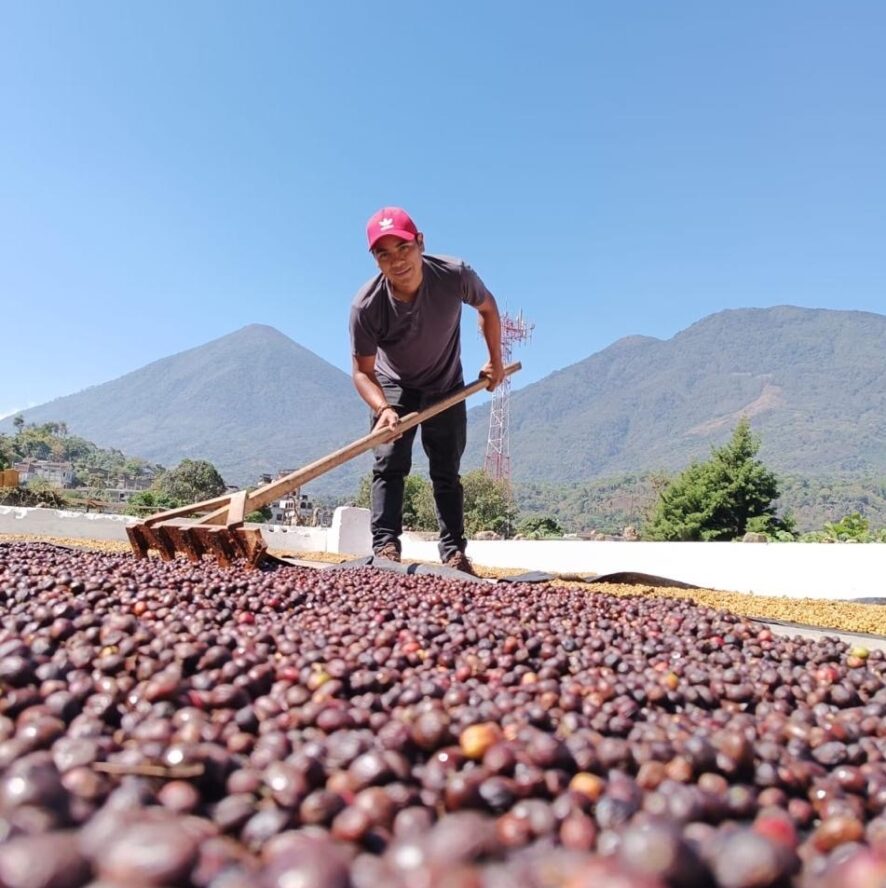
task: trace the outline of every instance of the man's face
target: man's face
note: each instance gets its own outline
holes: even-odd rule
[[[422,281],[422,261],[423,239],[421,233],[411,242],[392,235],[387,235],[376,242],[372,251],[381,272],[398,291],[411,295],[417,291]]]

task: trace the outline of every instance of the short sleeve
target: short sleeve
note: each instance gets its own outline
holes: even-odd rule
[[[477,273],[468,265],[464,264],[462,268],[462,301],[467,304],[475,308],[480,306],[484,301],[487,295],[491,295],[483,282]]]
[[[376,355],[378,347],[376,337],[367,321],[366,312],[356,305],[352,305],[350,313],[349,326],[352,352],[352,356],[367,357]]]

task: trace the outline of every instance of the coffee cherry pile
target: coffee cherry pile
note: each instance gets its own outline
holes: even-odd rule
[[[694,888],[871,888],[886,885],[886,656],[838,641],[780,637],[750,621],[680,599],[612,597],[564,587],[481,584],[363,569],[326,571],[280,567],[259,572],[57,549],[46,544],[0,544],[0,887],[17,888],[164,886],[291,888]]]
[[[595,584],[594,591],[612,595],[635,597],[639,595],[687,599],[718,610],[726,610],[755,619],[780,621],[844,632],[879,635],[886,634],[886,605],[873,603],[882,600],[878,588],[872,588],[861,602],[838,598],[828,599],[780,597],[701,588],[656,587],[633,584]],[[111,553],[128,553],[132,550],[128,542],[19,534],[0,534],[0,542],[43,542],[65,547]],[[336,553],[275,550],[273,554],[315,563],[339,564],[349,558]],[[486,579],[503,579],[526,573],[525,569],[488,567],[474,563],[474,569]],[[578,585],[586,590],[590,587],[585,582],[576,583],[574,572],[556,575],[551,584],[561,586]]]

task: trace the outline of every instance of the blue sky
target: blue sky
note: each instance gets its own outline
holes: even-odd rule
[[[166,2],[81,2],[7,2],[0,7],[0,290],[3,331],[0,415],[79,390],[252,323],[269,323],[343,370],[349,367],[346,315],[353,293],[375,270],[363,243],[364,220],[381,204],[405,205],[425,232],[428,249],[465,257],[509,311],[520,310],[537,325],[515,388],[582,359],[628,334],[669,337],[707,314],[726,308],[783,304],[886,312],[886,3],[753,0],[742,2],[453,2],[437,4]],[[465,323],[466,370],[479,368],[484,354],[471,316]]]

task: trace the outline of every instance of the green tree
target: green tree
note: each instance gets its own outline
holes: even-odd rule
[[[492,530],[508,536],[516,521],[516,509],[510,497],[507,485],[494,481],[483,470],[476,470],[463,475],[465,528],[468,535],[484,530]],[[431,482],[421,476],[411,475],[406,478],[404,490],[403,525],[407,530],[435,531],[438,527]],[[370,508],[371,473],[362,477],[354,502],[355,507]]]
[[[780,518],[772,514],[754,516],[748,520],[746,528],[747,532],[765,533],[772,541],[788,542],[797,540],[796,521],[790,513],[786,514]]]
[[[427,479],[417,475],[411,475],[406,478],[404,494],[403,524],[406,529],[417,531],[433,531],[438,528],[434,503],[432,485]]]
[[[148,464],[145,460],[135,457],[125,457],[119,469],[121,475],[130,478],[137,478],[148,468]]]
[[[438,530],[438,524],[432,484],[427,480],[421,488],[417,490],[412,503],[414,530],[432,532]]]
[[[855,512],[842,518],[837,522],[825,522],[824,529],[827,536],[835,540],[842,541],[853,540],[861,542],[866,541],[870,538],[869,523],[859,512]]]
[[[752,518],[771,517],[772,527],[776,527],[774,504],[779,495],[777,479],[756,457],[761,442],[751,432],[748,420],[742,417],[729,442],[719,449],[714,449],[708,461],[691,465],[661,492],[652,520],[645,530],[644,537],[653,540],[730,540],[745,534]]]
[[[504,536],[511,536],[516,520],[516,508],[512,500],[508,486],[504,482],[493,480],[484,470],[474,470],[461,477],[464,490],[465,529],[468,536],[484,530],[491,530]]]
[[[66,436],[68,432],[67,424],[63,422],[49,421],[39,427],[46,435],[56,437],[54,436],[62,437]]]
[[[33,478],[28,483],[27,492],[32,499],[33,505],[51,508],[64,508],[67,504],[67,499],[62,491],[55,488],[46,480],[42,478]]]
[[[23,457],[41,460],[51,459],[52,451],[52,436],[44,428],[36,426],[28,426],[20,429],[16,435],[14,444],[16,449]]]
[[[176,467],[161,474],[154,483],[151,489],[183,504],[193,503],[219,496],[226,492],[226,484],[212,463],[204,460],[195,460],[185,459]]]
[[[417,475],[410,475],[405,478],[403,512],[403,527],[407,530],[435,530],[437,525],[433,503],[432,489],[429,480]],[[372,472],[362,477],[354,501],[355,507],[371,509],[371,492]]]
[[[25,421],[22,415],[18,413],[13,419],[13,425],[17,433],[21,431],[24,427]]]
[[[371,508],[371,492],[372,474],[371,472],[361,477],[356,495],[353,500],[353,505],[358,508],[363,508],[367,509]]]
[[[558,537],[563,537],[563,528],[554,516],[543,515],[541,516],[529,516],[522,519],[517,526],[517,530],[520,535],[527,539],[540,539]]]
[[[9,468],[14,460],[15,456],[12,442],[9,436],[0,433],[0,470]]]
[[[147,490],[133,494],[128,501],[124,510],[126,515],[142,516],[175,508],[183,504],[179,501],[159,491]]]

